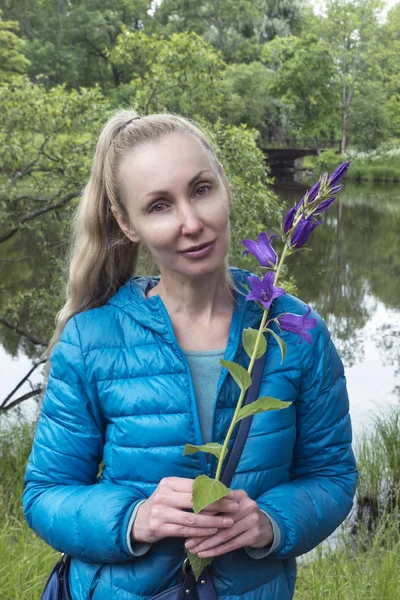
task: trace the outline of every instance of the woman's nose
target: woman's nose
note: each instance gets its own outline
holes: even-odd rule
[[[182,230],[182,234],[193,234],[201,231],[204,226],[202,221],[196,210],[192,205],[189,205],[180,210],[180,215]]]

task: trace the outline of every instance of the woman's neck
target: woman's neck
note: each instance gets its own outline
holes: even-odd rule
[[[165,276],[161,275],[159,283],[148,292],[148,297],[158,294],[161,298],[172,319],[176,315],[184,317],[195,322],[200,322],[204,325],[211,323],[214,318],[233,310],[234,302],[233,296],[226,283],[225,264],[222,268],[204,278],[192,280],[188,279],[176,278],[172,275]]]

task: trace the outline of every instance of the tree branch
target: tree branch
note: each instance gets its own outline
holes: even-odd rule
[[[0,324],[8,328],[29,340],[32,344],[39,345],[46,347],[48,346],[48,342],[40,338],[34,334],[27,331],[23,329],[17,325],[15,325],[2,316],[0,314]]]
[[[44,391],[44,387],[39,387],[21,396],[13,401],[9,404],[5,406],[1,405],[0,408],[0,413],[5,412],[27,400],[42,393]]]
[[[91,47],[92,47],[95,52],[94,56],[98,56],[100,57],[107,62],[108,62],[108,56],[98,48],[96,46],[86,35],[85,40]]]
[[[32,394],[32,391],[35,391],[35,393],[39,393],[38,389],[42,391],[43,387],[37,388],[15,400],[8,404],[9,400],[13,397],[16,392],[28,379],[37,367],[46,362],[46,358],[42,358],[36,363],[33,366],[29,371],[20,381],[8,395],[3,401],[0,405],[0,410],[8,410],[11,406],[11,405],[15,406],[16,401],[18,403],[23,401],[31,397],[36,394]]]
[[[0,243],[7,241],[9,239],[19,230],[20,226],[29,221],[33,220],[42,215],[46,213],[51,211],[56,210],[62,207],[70,201],[80,195],[80,191],[74,191],[66,195],[57,202],[49,204],[49,205],[36,210],[31,213],[20,218],[16,223],[15,227],[7,231],[0,236]]]

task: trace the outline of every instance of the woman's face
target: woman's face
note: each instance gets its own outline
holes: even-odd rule
[[[132,241],[140,241],[147,246],[160,270],[161,275],[175,274],[190,278],[198,278],[213,272],[221,266],[228,251],[230,231],[229,226],[229,212],[230,198],[227,189],[213,162],[196,137],[173,132],[154,142],[147,142],[124,156],[118,169],[123,201],[129,216],[129,223],[116,214],[120,227]]]

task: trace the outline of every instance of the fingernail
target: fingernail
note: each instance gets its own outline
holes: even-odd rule
[[[224,520],[223,518],[223,524],[225,525],[229,525],[230,527],[233,523],[233,519],[229,518],[225,518]]]
[[[195,542],[194,540],[190,540],[185,543],[185,547],[189,549],[194,547],[195,546]]]
[[[235,502],[233,502],[228,505],[228,509],[233,510],[237,510],[239,509],[239,505]]]

